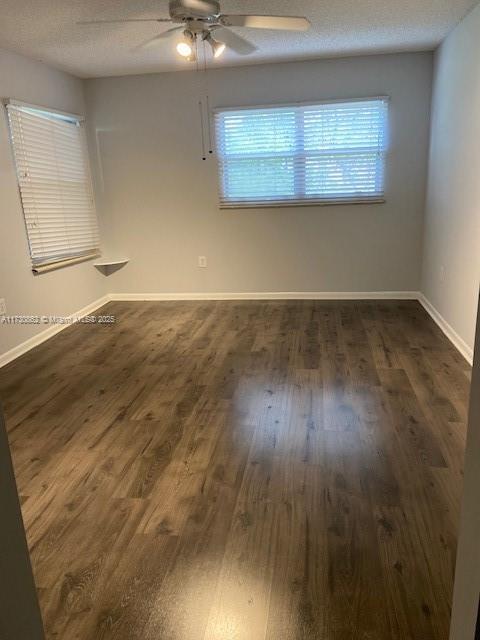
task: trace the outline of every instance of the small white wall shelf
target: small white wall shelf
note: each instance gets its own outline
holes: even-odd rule
[[[118,265],[125,264],[129,262],[129,258],[101,258],[93,263],[95,267],[100,266],[113,266]]]
[[[122,258],[116,257],[110,258],[106,257],[102,257],[95,261],[93,264],[103,275],[108,276],[118,270],[122,268],[129,262],[129,258],[124,257]]]

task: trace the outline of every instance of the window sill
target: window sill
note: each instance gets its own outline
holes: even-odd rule
[[[54,262],[47,263],[39,265],[32,266],[32,271],[35,275],[39,275],[47,272],[65,267],[94,259],[100,257],[99,252],[90,254],[68,258]]]
[[[319,207],[346,205],[358,205],[381,204],[385,203],[387,199],[383,198],[332,200],[328,201],[324,200],[320,201],[303,201],[256,203],[234,203],[230,204],[226,203],[219,203],[219,209],[248,209],[271,208],[285,208],[308,207]]]

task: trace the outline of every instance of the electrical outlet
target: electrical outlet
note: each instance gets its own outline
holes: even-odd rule
[[[207,266],[207,260],[206,256],[198,256],[198,267],[202,268],[206,268]]]
[[[5,299],[1,298],[0,299],[0,316],[5,316],[7,312],[6,307],[6,303]]]
[[[440,282],[443,283],[445,282],[445,267],[442,265],[440,268],[440,272],[439,274],[440,278]]]

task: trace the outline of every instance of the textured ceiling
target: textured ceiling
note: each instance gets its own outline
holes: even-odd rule
[[[223,0],[221,4],[223,13],[247,13],[304,15],[312,22],[312,29],[306,33],[290,33],[237,28],[236,32],[246,37],[260,50],[244,58],[229,52],[210,64],[217,66],[362,54],[366,53],[426,50],[435,48],[449,31],[476,4],[478,0],[297,0]],[[168,0],[0,0],[0,46],[43,61],[82,77],[93,77],[186,69],[193,64],[178,58],[175,52],[175,36],[150,49],[135,52],[135,46],[172,25],[149,23],[79,26],[76,21],[94,19],[168,17]]]

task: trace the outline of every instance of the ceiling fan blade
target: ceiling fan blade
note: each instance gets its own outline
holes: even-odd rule
[[[124,19],[102,20],[93,20],[79,21],[75,24],[80,25],[90,25],[105,24],[128,23],[158,22],[160,23],[167,22],[171,22],[171,18],[146,18],[142,19],[140,18],[138,19]]]
[[[229,27],[233,26],[264,29],[273,29],[299,31],[305,31],[309,29],[311,25],[308,19],[304,17],[286,16],[241,15],[221,15],[219,19],[222,25]]]
[[[179,3],[182,7],[188,10],[193,12],[197,15],[209,16],[216,11],[212,10],[212,3],[205,0],[180,0]]]
[[[222,27],[215,28],[215,38],[224,43],[230,49],[240,55],[249,55],[257,50],[256,46],[247,40],[229,29]]]
[[[159,34],[158,34],[142,43],[134,48],[134,51],[141,50],[149,47],[158,43],[164,39],[166,39],[171,36],[172,33],[183,30],[184,28],[183,26],[171,28]]]

